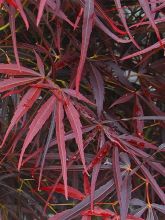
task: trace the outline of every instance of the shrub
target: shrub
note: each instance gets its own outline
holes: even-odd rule
[[[0,177],[1,193],[1,219],[47,219],[51,220],[92,219],[118,219],[122,220],[163,219],[165,212],[164,175],[165,177],[164,160],[164,139],[165,115],[164,88],[165,84],[164,59],[165,32],[164,25],[165,2],[160,0],[156,1],[84,0],[42,0],[38,1],[24,0],[1,0],[0,19],[1,25],[0,70],[1,76],[0,87],[1,103],[0,110],[1,118],[0,122],[1,130],[1,173]]]

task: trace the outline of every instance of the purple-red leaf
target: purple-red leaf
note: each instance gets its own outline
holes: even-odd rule
[[[90,79],[94,94],[95,100],[96,100],[97,110],[97,111],[99,118],[103,109],[104,95],[104,82],[102,77],[100,73],[97,68],[93,65],[91,63],[92,73],[90,75]]]
[[[78,147],[80,154],[81,160],[83,164],[84,168],[84,169],[87,173],[86,165],[85,164],[85,160],[83,146],[82,129],[82,125],[80,121],[78,112],[77,111],[71,102],[70,100],[64,107],[65,107],[66,114],[75,135],[75,139],[78,146]]]
[[[34,82],[40,78],[36,77],[34,78],[17,78],[5,79],[1,81],[0,82],[0,92],[4,92],[4,91],[12,89],[18,86],[20,86]]]
[[[3,141],[1,147],[2,147],[6,140],[9,134],[12,129],[18,122],[22,117],[32,106],[39,96],[41,91],[40,89],[36,88],[30,88],[26,94],[24,95],[22,99],[18,105],[13,117],[9,126],[3,139]]]
[[[33,120],[30,126],[29,125],[29,130],[24,141],[23,147],[22,147],[18,164],[18,170],[20,170],[22,163],[23,157],[26,149],[33,139],[43,126],[44,124],[50,116],[54,108],[55,104],[55,100],[56,100],[54,96],[51,96],[41,107],[37,113],[37,114]]]
[[[143,109],[140,103],[138,96],[136,94],[135,98],[135,102],[134,106],[133,115],[135,117],[141,117],[145,114],[143,114]],[[135,120],[133,123],[135,134],[140,137],[143,135],[144,123],[144,121],[142,120]]]
[[[80,60],[77,71],[76,80],[76,88],[77,94],[79,91],[79,86],[83,69],[86,58],[88,48],[90,37],[92,31],[94,19],[94,0],[86,0],[85,3],[83,19],[82,34],[82,38],[81,51]]]
[[[83,194],[78,190],[72,187],[68,186],[68,195],[71,199],[72,198],[82,201],[81,200],[85,198],[85,195]],[[50,192],[48,191],[51,191],[53,189],[55,190],[53,191],[63,194],[65,194],[65,186],[62,184],[58,183],[56,187],[54,189],[54,186],[43,186],[39,189],[41,190]]]
[[[37,27],[39,25],[43,12],[45,5],[47,1],[48,0],[40,0],[39,9],[38,8],[37,22]]]
[[[134,95],[130,93],[126,93],[128,94],[125,94],[119,98],[114,102],[112,104],[110,107],[111,108],[115,106],[115,105],[122,104],[127,102],[134,97]]]
[[[16,76],[21,75],[21,76],[26,75],[33,76],[37,77],[35,76],[40,76],[40,74],[32,70],[22,66],[21,65],[19,70],[18,66],[15,64],[2,64],[1,62],[0,67],[0,73],[5,74],[12,76]],[[19,71],[20,69],[22,71]]]
[[[55,119],[56,123],[56,135],[58,147],[60,159],[61,161],[62,172],[63,176],[64,184],[65,196],[67,200],[68,198],[68,194],[67,177],[67,170],[66,157],[65,140],[65,134],[63,121],[64,115],[63,105],[62,102],[58,101],[56,105]]]

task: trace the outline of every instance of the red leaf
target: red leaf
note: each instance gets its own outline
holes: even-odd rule
[[[17,5],[15,1],[13,0],[7,0],[8,3],[17,9]]]
[[[125,16],[122,8],[120,0],[114,0],[116,5],[117,10],[118,8],[119,15],[124,27],[125,27],[126,30],[131,40],[138,49],[140,49],[139,45],[137,44],[129,30],[128,26],[126,22]]]
[[[29,24],[27,18],[23,9],[22,4],[20,0],[15,0],[17,7],[17,8],[20,13],[23,20],[26,26],[27,30],[29,29]]]
[[[138,96],[136,94],[135,98],[135,102],[134,106],[133,115],[135,117],[141,117],[145,114],[143,114],[143,110],[141,104],[140,104]],[[142,137],[143,134],[144,122],[143,120],[134,120],[133,123],[134,128],[135,132],[135,133],[137,136]]]
[[[55,105],[55,100],[56,100],[54,96],[51,96],[41,107],[37,113],[37,114],[33,120],[30,126],[29,125],[29,130],[24,141],[23,147],[22,147],[18,164],[18,169],[19,171],[22,163],[23,157],[26,149],[31,142],[35,136],[40,130],[44,124],[50,116],[52,112]]]
[[[146,167],[142,164],[141,163],[138,159],[137,157],[132,158],[134,159],[136,163],[140,166],[142,172],[151,185],[154,190],[157,194],[163,203],[165,204],[165,195],[164,193],[158,184],[153,176]]]
[[[47,1],[48,0],[40,0],[39,9],[38,8],[37,22],[37,27],[39,25],[43,12],[45,5]]]
[[[110,107],[111,108],[115,106],[115,105],[122,104],[126,102],[127,102],[135,96],[131,93],[127,93],[125,94],[116,100]]]
[[[84,180],[84,186],[83,184],[84,188],[85,195],[89,195],[91,190],[90,187],[90,183],[88,177],[89,176],[85,173],[83,174]]]
[[[13,43],[14,53],[17,65],[18,65],[19,71],[20,69],[20,64],[18,51],[17,47],[16,36],[15,19],[15,8],[11,6],[10,8],[9,6],[9,13],[10,11],[9,16],[9,20],[11,31],[12,39]]]
[[[88,48],[90,37],[92,30],[92,28],[94,20],[94,0],[87,0],[85,1],[84,14],[83,19],[82,34],[82,38],[81,51],[80,60],[77,71],[76,80],[76,88],[77,94],[79,90],[79,86],[83,69],[86,58]]]
[[[12,89],[18,86],[20,86],[34,82],[40,78],[36,77],[34,78],[19,78],[5,79],[1,81],[0,82],[0,92],[3,92],[7,90]]]
[[[78,146],[78,147],[80,154],[81,160],[84,167],[84,169],[87,173],[86,165],[85,164],[85,160],[83,147],[82,130],[82,126],[80,121],[78,112],[77,111],[71,102],[70,100],[68,104],[67,102],[67,105],[63,106],[65,107],[66,114],[75,135],[75,139]]]
[[[106,34],[111,38],[117,42],[120,43],[130,43],[131,42],[130,38],[129,40],[120,38],[109,30],[100,20],[98,17],[96,17],[95,22],[98,27]]]
[[[115,215],[115,213],[107,209],[103,210],[103,209],[97,206],[96,207],[95,205],[94,210],[88,210],[81,212],[81,215],[85,215],[86,217],[86,215],[93,216],[103,216],[106,217],[104,216],[110,217],[108,216],[114,217]]]
[[[96,155],[89,165],[88,165],[87,169],[89,172],[92,168],[93,169],[94,166],[101,161],[102,161],[102,160],[107,154],[111,146],[112,145],[108,142],[104,144],[97,153]]]
[[[83,13],[83,8],[81,8],[75,22],[74,26],[74,30],[77,28],[80,21],[81,17]]]
[[[152,12],[151,12],[148,0],[144,1],[142,0],[138,0],[140,4],[140,5],[144,11],[149,20],[151,25],[152,25],[153,28],[159,41],[160,41],[160,45],[162,46],[161,38],[159,32],[159,31],[154,21]]]
[[[110,23],[110,27],[111,26],[113,30],[122,35],[126,35],[128,33],[121,30],[116,26],[114,22],[105,12],[99,5],[95,0],[95,4],[96,8],[101,16],[108,22],[109,25]]]
[[[72,187],[68,186],[68,196],[71,198],[76,199],[81,201],[82,200],[85,198],[85,195],[81,193],[81,192],[76,189]],[[56,187],[55,188],[55,190],[54,188],[54,186],[42,186],[40,189],[44,191],[48,191],[48,192],[52,190],[53,188],[55,192],[63,194],[65,194],[65,186],[62,184],[58,183]]]
[[[112,161],[112,165],[114,180],[116,188],[117,196],[120,206],[121,207],[122,207],[121,194],[122,179],[121,174],[120,168],[119,155],[118,147],[116,146],[114,146],[113,150]],[[121,212],[121,209],[120,210]]]
[[[56,123],[56,135],[58,147],[59,153],[60,158],[61,162],[62,171],[64,183],[65,195],[66,199],[68,199],[68,194],[67,177],[67,170],[66,157],[65,140],[65,134],[63,121],[64,115],[63,107],[62,102],[58,101],[56,107],[55,119]]]
[[[1,62],[0,67],[0,73],[5,74],[12,76],[23,75],[36,76],[40,76],[40,74],[32,70],[22,66],[20,66],[20,70],[22,71],[19,71],[18,66],[15,64],[2,64]]]
[[[18,122],[23,116],[32,106],[38,97],[39,97],[41,90],[37,88],[30,88],[26,94],[24,95],[22,99],[18,105],[13,117],[9,126],[7,130],[2,143],[1,146],[2,147],[6,140],[9,134],[12,129]]]
[[[39,72],[40,72],[42,76],[46,76],[45,75],[44,65],[40,57],[36,52],[34,49],[34,51],[37,61],[37,66],[39,70]]]
[[[128,172],[127,174],[126,172],[126,174],[123,179],[121,189],[121,199],[120,214],[120,220],[124,220],[128,218],[125,217],[127,217],[129,204],[131,197],[132,188],[131,181],[131,177]]]
[[[80,93],[77,94],[79,95],[77,95],[75,90],[69,89],[63,89],[63,91],[69,95],[74,97],[77,98],[77,99],[87,103],[91,105],[96,105],[94,103],[89,100],[84,96]]]
[[[90,78],[91,84],[93,88],[95,98],[97,107],[97,111],[99,118],[103,109],[104,95],[104,82],[100,73],[97,68],[93,65],[91,63],[92,73],[90,74]]]
[[[124,56],[126,57],[121,58],[121,60],[126,60],[131,58],[137,56],[144,54],[151,51],[152,50],[156,49],[160,47],[160,43],[158,42],[152,45],[153,46],[148,46],[148,47],[144,49],[134,53],[130,55]],[[165,39],[164,37],[161,41],[162,45],[164,45],[165,43]]]
[[[133,136],[134,135],[124,135],[126,134],[122,135],[118,138],[125,140],[129,143],[134,146],[138,146],[136,147],[140,148],[144,149],[142,148],[147,148],[157,150],[158,148],[154,145],[153,144],[146,141],[141,138]]]
[[[94,208],[94,196],[96,183],[97,179],[100,169],[101,165],[101,161],[100,161],[94,166],[92,174],[91,187],[91,192],[90,196],[91,200],[91,210],[95,209]]]

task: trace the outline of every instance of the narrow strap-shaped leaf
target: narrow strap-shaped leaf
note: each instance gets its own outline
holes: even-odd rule
[[[119,98],[114,102],[112,104],[110,107],[111,108],[115,106],[116,105],[122,104],[127,102],[132,99],[134,95],[131,93],[127,93],[125,94]]]
[[[85,172],[86,171],[87,173],[87,171],[85,163],[85,159],[83,147],[82,129],[82,125],[79,118],[80,117],[77,111],[71,102],[70,100],[64,107],[65,107],[66,114],[75,135],[75,139],[78,146],[78,147],[80,154],[81,160],[83,164]]]
[[[1,147],[2,147],[6,140],[9,134],[12,129],[18,122],[22,117],[32,106],[39,96],[41,91],[41,89],[35,88],[30,88],[26,94],[24,95],[22,99],[18,105],[13,117],[8,128],[4,137],[3,140]]]
[[[45,5],[47,1],[48,0],[40,0],[39,8],[37,18],[37,27],[39,25],[43,12]]]
[[[100,117],[101,113],[103,109],[104,95],[104,82],[102,77],[99,71],[95,66],[91,64],[92,72],[90,75],[90,78],[91,84],[93,88],[94,96],[96,101],[97,109],[98,116]]]
[[[16,36],[15,19],[15,8],[12,6],[10,6],[9,9],[10,13],[9,14],[9,20],[11,31],[12,39],[13,43],[14,53],[17,65],[18,65],[19,71],[20,69],[20,64],[18,51],[17,47]]]
[[[63,105],[62,102],[58,101],[56,107],[55,119],[56,121],[56,135],[58,147],[59,153],[60,158],[61,162],[62,171],[64,183],[65,195],[66,199],[68,199],[68,194],[67,177],[67,170],[66,157],[65,140],[65,134],[63,121],[64,115]]]
[[[133,158],[136,163],[140,166],[142,172],[153,188],[154,190],[157,194],[163,203],[165,204],[165,195],[164,193],[158,184],[155,179],[146,167],[142,164],[140,162],[136,156]]]
[[[17,65],[15,64],[6,64],[0,63],[0,73],[9,75],[13,76],[17,76],[19,75],[24,76],[22,75],[36,76],[40,76],[40,74],[36,72],[35,71],[25,67],[21,66],[20,67],[21,73],[19,70]]]
[[[79,86],[83,69],[86,58],[88,48],[90,37],[92,31],[94,19],[94,0],[85,0],[84,14],[83,17],[82,34],[82,38],[81,51],[80,60],[77,71],[76,80],[76,90],[78,93],[79,89]]]
[[[112,163],[113,175],[116,188],[117,195],[120,206],[120,207],[122,206],[121,197],[121,190],[122,180],[120,168],[119,155],[119,151],[117,146],[114,146],[113,151],[112,159]],[[121,209],[120,210],[121,212]]]
[[[64,92],[73,97],[77,98],[77,99],[85,102],[92,105],[96,105],[94,103],[89,100],[83,95],[81,93],[77,93],[79,94],[77,95],[75,90],[69,89],[63,89]]]
[[[51,122],[49,130],[48,136],[46,140],[46,141],[42,155],[40,169],[40,171],[38,185],[38,189],[40,189],[41,182],[42,178],[43,171],[46,157],[48,150],[50,142],[52,139],[53,134],[55,127],[55,109],[53,114],[52,112]]]
[[[123,10],[121,4],[121,0],[114,0],[116,5],[116,7],[119,13],[120,18],[125,28],[125,29],[127,32],[131,40],[138,49],[140,49],[139,45],[137,44],[132,35],[130,32],[130,31],[127,24]]]
[[[36,51],[34,50],[35,55],[37,60],[37,66],[39,70],[39,72],[40,72],[42,76],[46,76],[45,75],[44,65],[40,57]]]
[[[0,82],[0,92],[4,92],[4,91],[12,89],[18,86],[20,86],[34,82],[40,78],[36,77],[34,78],[17,78],[5,79],[1,81]]]
[[[78,190],[70,186],[68,186],[68,195],[71,199],[72,198],[82,201],[81,200],[86,196]],[[65,194],[65,186],[63,184],[59,183],[58,183],[56,187],[54,188],[54,186],[42,186],[40,189],[44,191],[51,191],[53,188],[55,192],[56,192],[60,193]]]
[[[56,100],[54,96],[51,96],[41,107],[37,113],[37,114],[33,120],[30,126],[29,125],[29,130],[24,141],[23,147],[22,147],[18,164],[18,170],[20,170],[24,154],[26,149],[33,139],[43,126],[44,124],[50,116],[53,110],[55,104],[55,100]]]
[[[121,220],[125,220],[127,216],[128,212],[129,203],[131,198],[132,185],[131,184],[131,175],[130,177],[128,173],[127,172],[122,181],[121,192],[121,201],[120,214],[120,218]]]
[[[143,109],[139,100],[138,96],[136,94],[135,99],[135,101],[133,113],[133,117],[141,117],[145,114],[143,114]],[[134,120],[133,122],[135,133],[137,136],[141,137],[143,135],[144,121],[142,120]]]
[[[114,31],[122,35],[126,35],[127,33],[127,32],[120,30],[115,24],[115,23],[106,13],[95,0],[95,6],[99,14],[106,20],[109,25],[110,23],[110,25]]]
[[[94,166],[92,174],[91,187],[91,195],[90,193],[91,199],[91,210],[95,209],[94,208],[94,196],[96,183],[99,172],[101,165],[101,161],[100,161]]]
[[[158,42],[154,44],[148,47],[147,47],[144,49],[134,53],[126,56],[120,59],[123,60],[121,61],[129,59],[133,57],[141,55],[151,51],[160,47],[160,43]],[[165,39],[164,37],[161,41],[161,44],[164,45],[165,43]]]
[[[150,9],[149,3],[148,0],[142,1],[144,0],[138,0],[140,4],[140,5],[144,11],[150,22],[150,23],[154,30],[159,41],[160,41],[160,45],[162,45],[161,39],[158,28],[157,27],[154,21],[153,15]]]
[[[120,38],[109,30],[101,21],[98,17],[96,17],[95,22],[97,27],[101,29],[101,30],[111,38],[117,42],[120,43],[130,43],[131,42],[130,38],[128,41],[128,39],[124,39]]]
[[[28,31],[29,27],[29,24],[25,13],[23,9],[22,4],[20,0],[15,0],[15,1],[17,5],[17,7],[25,24]]]
[[[165,214],[165,205],[163,205],[152,203],[152,207],[155,209],[156,209],[162,213]]]
[[[67,210],[57,214],[49,219],[50,220],[69,220],[80,216],[80,212],[88,208],[89,208],[90,202],[90,196],[87,196],[83,201],[79,203],[71,209]],[[109,181],[104,185],[100,187],[95,192],[94,202],[95,201],[99,201],[103,199],[108,195],[114,190],[114,182],[112,179]]]
[[[15,1],[13,0],[7,0],[8,3],[17,9],[17,5]],[[2,2],[3,2],[3,1],[2,0]]]

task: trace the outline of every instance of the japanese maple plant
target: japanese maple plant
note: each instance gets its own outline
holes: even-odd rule
[[[96,219],[111,220],[157,220],[165,219],[165,168],[164,164],[165,152],[165,61],[164,53],[165,41],[165,0],[159,0],[57,0],[0,0],[0,210],[0,218],[12,220],[36,219],[65,220],[79,219],[86,220]]]

